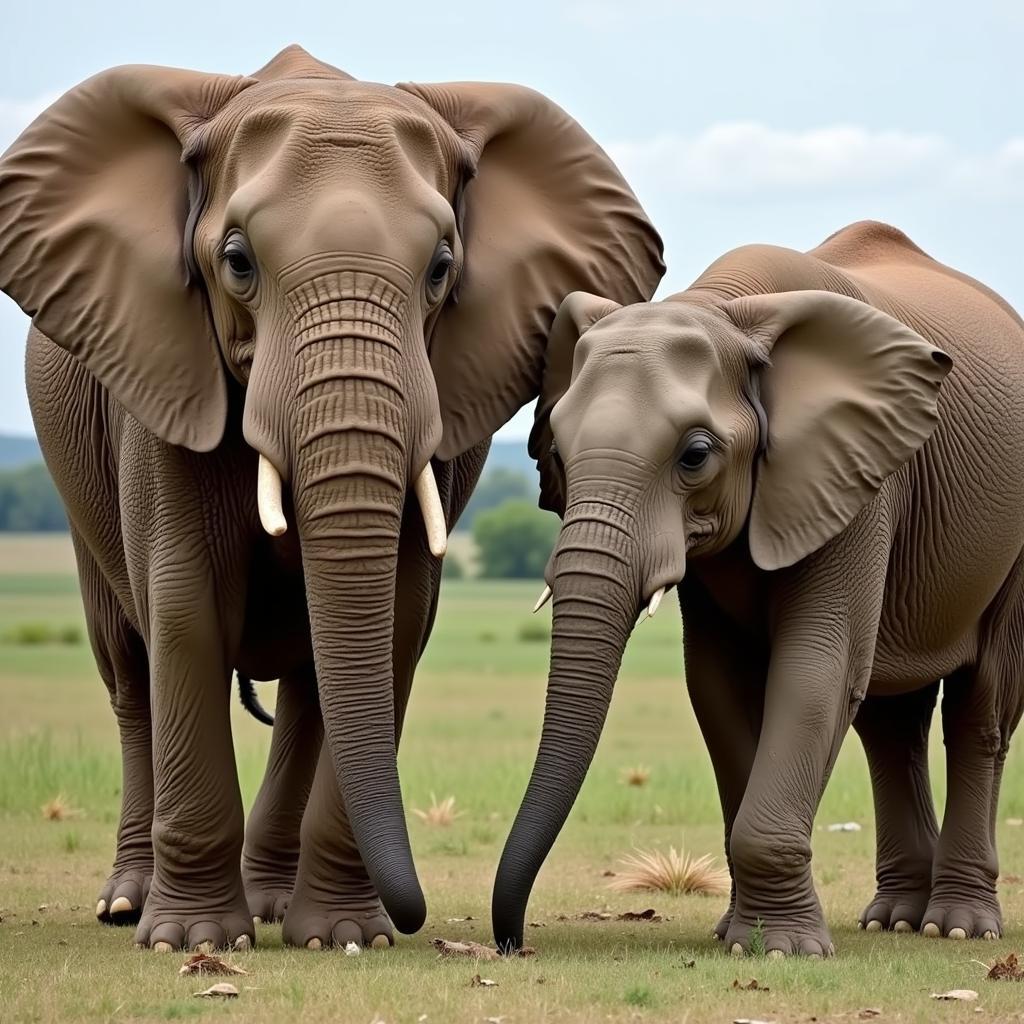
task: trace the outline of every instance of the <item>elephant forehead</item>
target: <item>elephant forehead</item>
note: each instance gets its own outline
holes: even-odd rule
[[[309,79],[262,84],[242,92],[205,130],[203,147],[210,172],[229,188],[271,170],[298,182],[331,174],[344,179],[379,177],[410,169],[439,191],[450,192],[460,157],[460,144],[450,127],[423,103],[391,87],[358,82]]]

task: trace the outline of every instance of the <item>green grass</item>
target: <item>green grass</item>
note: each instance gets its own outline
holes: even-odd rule
[[[463,814],[448,828],[430,828],[411,815],[409,827],[429,904],[428,926],[387,953],[348,957],[283,949],[279,927],[260,927],[256,952],[234,958],[250,972],[237,980],[241,998],[226,1005],[190,997],[206,983],[177,977],[181,957],[134,952],[129,931],[96,925],[91,908],[111,862],[121,783],[115,724],[87,645],[0,646],[0,1021],[6,1022],[220,1020],[271,1022],[457,1022],[611,1021],[854,1020],[863,1008],[880,1008],[883,1021],[1018,1020],[1024,989],[986,981],[978,963],[1021,946],[1024,882],[1003,886],[1008,938],[992,944],[932,942],[918,937],[858,933],[855,918],[872,891],[873,832],[867,771],[856,740],[846,743],[824,799],[818,823],[860,820],[861,833],[814,832],[815,874],[840,955],[834,962],[733,960],[709,937],[722,901],[696,897],[609,893],[603,874],[631,849],[685,845],[694,852],[720,854],[720,816],[710,765],[690,711],[682,679],[678,613],[671,603],[634,633],[599,754],[568,824],[541,874],[527,916],[535,958],[489,963],[437,960],[429,938],[489,940],[489,895],[495,866],[528,776],[540,728],[548,645],[517,639],[526,626],[549,623],[549,610],[529,614],[541,585],[453,581],[445,585],[437,627],[414,691],[400,761],[407,806],[424,808],[452,794]],[[41,566],[38,578],[9,540],[0,538],[0,635],[26,621],[83,627],[76,587],[61,538],[31,539],[31,563]],[[1006,826],[1005,818],[1024,817],[1024,764],[1015,748],[1007,766],[999,835],[1003,874],[1024,876],[1024,828]],[[269,734],[234,707],[234,739],[244,799],[249,803],[258,787]],[[667,918],[658,924],[562,920],[592,909],[639,910],[649,905]],[[59,793],[82,814],[72,820],[44,821],[39,807]],[[971,987],[982,993],[976,1004],[936,1005],[929,993]],[[623,784],[621,770],[637,763],[651,767],[650,781],[640,788]],[[937,736],[933,751],[937,797],[942,800],[942,743]],[[471,986],[477,972],[498,982],[492,989]],[[770,991],[734,989],[754,977]]]

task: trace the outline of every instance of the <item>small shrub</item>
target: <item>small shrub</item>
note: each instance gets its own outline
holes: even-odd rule
[[[624,992],[624,1000],[627,1005],[638,1007],[649,1007],[653,1002],[653,993],[650,987],[646,985],[641,984],[632,986]]]
[[[621,776],[623,783],[630,786],[637,787],[643,787],[650,779],[651,771],[648,767],[641,765],[637,765],[622,770]]]
[[[718,866],[710,855],[696,857],[670,846],[667,854],[660,851],[638,851],[622,859],[622,868],[609,884],[610,889],[623,892],[644,891],[660,891],[675,895],[690,894],[723,895],[728,893],[730,884],[728,871]]]
[[[82,632],[80,628],[76,626],[64,626],[58,632],[58,638],[60,643],[70,646],[76,646],[81,644],[83,639]]]
[[[548,642],[550,638],[550,630],[547,624],[543,621],[529,621],[522,624],[517,631],[517,637],[520,641],[533,643],[540,642]]]
[[[19,623],[4,633],[2,639],[4,643],[19,646],[37,646],[53,644],[76,645],[82,643],[82,631],[78,626],[54,626],[48,623],[35,621]]]
[[[81,845],[81,840],[77,832],[72,830],[67,832],[64,837],[63,846],[65,852],[71,854],[77,852]]]
[[[426,824],[435,827],[448,827],[458,818],[462,816],[462,812],[454,810],[456,801],[454,796],[450,796],[439,802],[435,795],[431,792],[431,805],[425,811],[420,809],[413,809],[413,814]]]
[[[445,556],[442,565],[442,570],[441,574],[443,579],[459,580],[464,578],[466,574],[465,569],[461,561],[453,552],[449,551]]]
[[[82,812],[78,809],[72,807],[65,796],[60,793],[42,805],[40,809],[44,819],[52,821],[62,821],[81,816]]]

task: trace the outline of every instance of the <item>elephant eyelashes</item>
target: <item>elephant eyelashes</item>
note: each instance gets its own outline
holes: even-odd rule
[[[715,447],[713,439],[708,434],[700,433],[690,438],[678,461],[680,466],[683,470],[692,472],[700,470],[704,467]]]
[[[442,296],[454,263],[454,256],[448,242],[443,240],[439,245],[433,258],[427,278],[427,292],[429,300],[433,303],[439,301]]]
[[[225,275],[227,286],[241,298],[249,298],[254,288],[256,274],[254,261],[244,237],[239,232],[234,232],[226,239],[221,252],[221,259],[226,270]]]

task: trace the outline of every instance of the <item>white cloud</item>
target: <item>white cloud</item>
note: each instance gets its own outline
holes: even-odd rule
[[[613,144],[608,149],[627,177],[642,187],[672,188],[686,193],[731,198],[860,193],[892,193],[927,187],[1001,197],[1024,194],[1024,139],[1012,139],[992,153],[972,154],[960,153],[950,141],[935,134],[872,130],[857,125],[836,125],[797,131],[781,130],[756,122],[716,123],[694,137],[667,132],[650,139]]]
[[[49,93],[25,100],[13,100],[0,97],[0,152],[5,151],[21,132],[26,127],[47,107],[55,101],[59,93]]]

